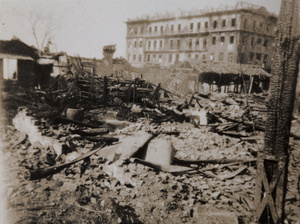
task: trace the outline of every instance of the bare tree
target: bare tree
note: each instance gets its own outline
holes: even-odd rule
[[[30,20],[32,32],[35,39],[37,49],[38,49],[40,55],[43,50],[47,39],[49,40],[50,39],[54,37],[53,33],[54,29],[53,30],[52,16],[50,15],[42,15],[42,13],[40,12],[31,12],[29,21]]]

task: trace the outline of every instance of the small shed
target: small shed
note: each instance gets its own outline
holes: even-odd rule
[[[11,40],[0,40],[0,74],[1,84],[5,80],[12,80],[18,82],[21,86],[26,87],[30,86],[34,80],[36,59],[38,58],[37,50],[34,48],[22,42],[21,40],[15,38]]]
[[[235,92],[259,92],[264,90],[268,90],[269,86],[269,82],[271,75],[260,67],[255,65],[234,63],[215,62],[196,60],[197,59],[183,62],[179,68],[192,68],[188,76],[188,80],[195,80],[195,74],[198,70],[197,80],[199,84],[195,84],[195,91],[202,91],[206,92],[210,91]]]

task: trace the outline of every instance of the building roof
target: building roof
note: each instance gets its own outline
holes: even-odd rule
[[[198,17],[205,16],[222,13],[225,12],[233,12],[235,13],[241,11],[246,11],[266,17],[271,17],[269,18],[277,19],[276,15],[267,11],[266,8],[258,5],[252,4],[247,2],[239,1],[237,5],[233,6],[222,5],[218,7],[214,8],[207,8],[199,10],[195,9],[194,9],[190,11],[185,11],[181,10],[177,12],[155,13],[157,14],[151,15],[145,15],[138,17],[130,19],[129,17],[126,23],[145,22],[153,21],[170,20],[179,18],[183,18]]]
[[[183,62],[181,66],[178,67],[180,68],[184,68],[189,67],[193,68],[193,72],[197,71],[201,74],[207,73],[222,74],[229,74],[238,75],[242,73],[244,75],[252,76],[257,75],[255,76],[271,77],[271,74],[270,74],[260,67],[255,65],[247,64],[232,63],[218,62],[202,61],[198,59],[194,59],[187,61]]]
[[[0,54],[3,56],[7,55],[6,56],[6,58],[12,58],[14,55],[14,58],[19,59],[28,60],[33,59],[37,59],[38,57],[38,55],[35,48],[29,46],[20,40],[18,39],[14,39],[10,40],[0,40]]]

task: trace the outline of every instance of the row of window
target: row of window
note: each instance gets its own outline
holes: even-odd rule
[[[265,63],[267,61],[268,55],[259,53],[250,52],[250,55],[248,63],[254,62],[257,63],[263,62]],[[151,54],[147,54],[144,60],[144,62],[155,63],[161,63],[162,61],[162,55]],[[209,56],[209,60],[212,61],[224,61],[224,53],[222,52],[218,54],[218,58],[215,57],[217,56],[213,53],[212,52]],[[204,52],[204,54],[189,54],[186,56],[190,59],[200,59],[200,55],[202,60],[207,60],[207,56]],[[133,59],[129,53],[128,58],[129,62],[142,62],[142,54],[137,55],[133,53]],[[168,62],[172,63],[175,58],[175,61],[179,61],[179,54],[170,54],[166,57],[168,57]],[[229,62],[233,62],[233,53],[228,53],[227,60]],[[243,55],[240,56],[243,57]]]
[[[268,47],[269,41],[268,39],[264,39],[260,38],[251,37],[250,42],[251,47],[259,46]],[[248,39],[250,39],[246,36],[245,35],[242,39],[242,44],[247,45],[248,45]]]
[[[162,55],[151,54],[147,54],[144,60],[144,62],[157,63],[161,63],[162,61]],[[128,61],[131,62],[142,62],[142,54],[137,55],[135,54],[134,53],[132,59],[130,53],[128,56]],[[186,56],[190,59],[193,59],[192,55],[193,57],[194,55],[194,59],[200,59],[200,55],[202,60],[207,60],[207,58],[206,54],[189,54]],[[173,62],[174,58],[176,60],[174,61],[179,61],[179,54],[169,54],[168,57],[168,62]],[[228,56],[228,62],[232,62],[233,60],[233,53],[229,53]],[[220,53],[219,56],[218,60],[221,61],[225,60],[224,59],[224,53]],[[215,59],[215,55],[213,52],[210,56],[209,60],[214,61]]]
[[[148,33],[152,34],[151,33],[153,32],[156,33],[160,32],[162,35],[166,29],[163,25],[160,26],[149,26],[148,29]],[[190,23],[189,26],[189,31],[191,32],[195,31],[194,28],[195,27],[197,31],[200,31],[201,27],[201,22],[196,22],[198,23]],[[134,33],[136,36],[138,33],[138,28],[131,28],[129,31],[129,33]],[[230,21],[231,27],[235,27],[236,23],[236,19],[234,18]],[[177,32],[179,32],[182,30],[182,26],[181,24],[177,24]],[[223,21],[222,19],[222,26],[223,28],[227,26],[227,23],[225,18]],[[173,32],[175,31],[175,26],[176,25],[172,24],[170,26],[170,31]],[[216,29],[218,25],[217,23],[218,23],[216,19],[213,23],[213,28]],[[144,27],[140,27],[139,30],[139,34],[144,34]],[[205,21],[204,24],[204,28],[207,29],[208,29],[208,21]]]
[[[200,40],[202,44],[202,48],[206,48],[207,46],[207,38],[201,38],[199,39],[187,39],[188,49],[192,49],[194,48],[199,49],[200,47]],[[148,50],[150,50],[152,46],[152,42],[153,44],[153,49],[156,50],[158,46],[158,49],[163,49],[164,45],[163,44],[163,40],[148,40],[147,45]],[[170,49],[175,49],[173,48],[180,49],[181,45],[181,39],[170,39],[168,43]],[[225,36],[222,36],[218,38],[216,36],[212,37],[212,45],[216,45],[219,40],[221,45],[225,44],[226,38]],[[133,47],[136,48],[139,46],[141,48],[142,46],[143,48],[143,41],[139,41],[139,45],[137,44],[137,40],[133,42]],[[233,35],[229,37],[229,44],[233,44],[234,42],[235,37]],[[131,42],[129,42],[129,49],[131,46]]]
[[[254,31],[264,31],[268,32],[272,29],[270,29],[271,25],[270,23],[266,24],[265,25],[262,21],[252,20],[246,18],[242,20],[241,28],[247,29],[251,29]],[[153,33],[158,33],[162,34],[167,30],[167,26],[163,25],[159,25],[161,26],[148,26],[147,30],[146,27],[139,27],[131,28],[127,31],[131,34],[143,34],[147,32],[150,34]],[[236,27],[236,18],[230,18],[232,19],[227,20],[229,19],[216,20],[212,21],[211,28],[214,29],[230,27]],[[210,28],[209,27],[209,23],[210,22],[206,21],[202,23],[200,22],[191,22],[188,27],[190,32],[196,31],[200,31],[202,26],[206,29]],[[170,24],[170,28],[168,28],[168,30],[174,33],[176,28],[177,33],[182,31],[182,24],[176,24],[178,25]]]

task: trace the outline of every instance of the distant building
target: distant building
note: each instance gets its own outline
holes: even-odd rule
[[[201,10],[189,12],[182,12],[178,15],[169,13],[162,15],[145,16],[140,18],[130,19],[126,22],[127,26],[127,59],[133,66],[158,65],[165,67],[169,67],[176,62],[192,59],[200,59],[206,61],[219,61],[261,65],[264,68],[270,68],[271,54],[273,47],[277,17],[269,12],[263,7],[243,2],[239,2],[237,6],[233,8],[225,7],[220,9],[208,10]]]

